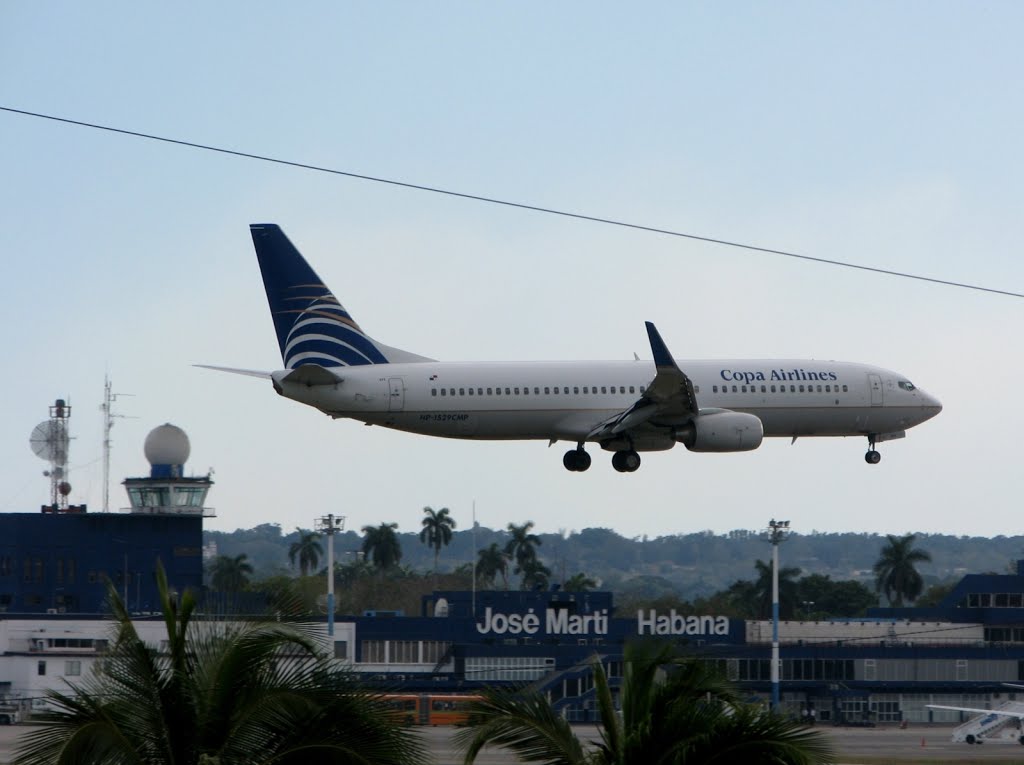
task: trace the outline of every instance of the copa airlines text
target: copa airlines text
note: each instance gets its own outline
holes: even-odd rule
[[[707,361],[675,361],[653,323],[646,324],[654,361],[536,362],[442,362],[388,346],[367,336],[279,228],[271,223],[250,226],[285,368],[272,372],[211,368],[270,379],[277,393],[321,410],[328,415],[418,434],[461,439],[566,441],[575,445],[562,458],[567,470],[582,472],[591,466],[587,443],[611,452],[614,469],[631,473],[640,466],[640,452],[667,450],[680,443],[693,452],[735,452],[756,449],[766,436],[787,438],[860,436],[868,439],[867,463],[874,464],[881,459],[875,443],[904,437],[906,430],[939,414],[942,404],[900,373],[867,364],[780,359]]]

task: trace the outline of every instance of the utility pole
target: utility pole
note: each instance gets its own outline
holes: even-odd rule
[[[328,535],[327,586],[327,614],[328,636],[333,639],[334,630],[335,595],[334,590],[334,551],[333,536],[339,531],[344,530],[345,516],[336,516],[332,513],[315,520],[316,528],[320,533]],[[330,649],[333,651],[333,644]]]
[[[778,625],[779,619],[779,589],[778,574],[779,570],[778,553],[778,546],[784,539],[789,530],[789,521],[777,521],[773,518],[769,523],[769,540],[772,546],[772,643],[771,666],[770,670],[772,699],[771,704],[772,711],[778,711],[780,700],[780,667]]]

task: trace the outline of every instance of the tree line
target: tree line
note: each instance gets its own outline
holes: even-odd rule
[[[338,611],[345,614],[372,609],[400,610],[417,614],[421,597],[436,589],[539,589],[555,586],[579,592],[602,587],[616,592],[620,613],[643,607],[674,608],[683,613],[715,613],[739,618],[762,619],[771,615],[771,565],[755,558],[752,578],[734,578],[727,585],[704,595],[686,598],[665,576],[641,573],[604,579],[598,571],[570,570],[563,564],[558,574],[552,569],[552,555],[542,556],[547,536],[534,533],[534,522],[509,523],[499,539],[477,547],[475,561],[441,569],[441,555],[455,540],[457,524],[447,507],[437,510],[425,507],[417,542],[429,552],[429,571],[402,564],[407,550],[395,521],[363,526],[356,549],[344,549],[336,556],[334,572]],[[886,535],[865,578],[840,578],[790,565],[782,566],[779,573],[780,615],[783,619],[813,619],[862,616],[866,609],[881,604],[899,607],[922,599],[922,604],[934,604],[951,588],[954,578],[928,588],[920,568],[932,562],[931,553],[915,545],[918,534]],[[208,583],[215,590],[234,592],[251,588],[275,594],[280,599],[303,602],[305,610],[313,612],[323,587],[319,579],[325,576],[324,541],[319,533],[298,528],[286,550],[289,569],[256,579],[247,553],[217,556],[208,566]],[[556,545],[573,539],[555,535]],[[608,541],[608,533],[598,535]]]

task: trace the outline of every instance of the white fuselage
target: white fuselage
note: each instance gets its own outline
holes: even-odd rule
[[[283,381],[289,370],[273,373],[274,383],[280,394],[334,415],[414,433],[451,438],[507,440],[533,439],[584,441],[599,423],[631,407],[655,377],[655,365],[648,360],[617,362],[435,362],[382,364],[336,368],[339,383],[314,385]],[[798,360],[721,360],[677,362],[694,384],[697,404],[701,410],[719,408],[753,414],[762,421],[765,436],[780,437],[877,435],[897,433],[929,419],[942,409],[938,401],[893,371],[863,364]],[[665,444],[652,444],[645,448],[668,448]]]

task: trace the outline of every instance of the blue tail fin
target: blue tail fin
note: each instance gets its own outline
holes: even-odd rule
[[[308,364],[331,367],[389,363],[389,360],[422,360],[422,357],[389,359],[392,355],[412,356],[376,343],[364,333],[277,225],[273,224],[252,224],[250,229],[259,262],[285,368],[291,369]]]

